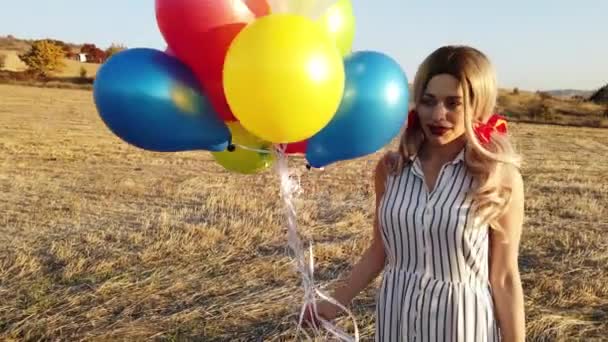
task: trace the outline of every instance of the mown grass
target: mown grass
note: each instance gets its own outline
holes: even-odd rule
[[[294,339],[296,314],[303,295],[287,249],[277,177],[270,171],[248,177],[225,171],[205,152],[164,154],[141,151],[118,140],[104,126],[95,111],[90,92],[0,85],[0,284],[0,339],[12,341],[64,340],[247,341],[278,341]],[[528,336],[530,341],[603,340],[608,334],[608,174],[608,130],[512,122],[511,129],[525,158],[526,216],[520,261],[525,291]],[[303,160],[295,158],[290,165],[302,171],[303,194],[298,198],[298,219],[304,239],[314,239],[317,279],[324,288],[345,273],[370,241],[373,201],[372,168],[381,153],[331,166],[324,171],[305,172]],[[376,282],[356,299],[353,306],[364,341],[373,337]],[[347,320],[337,322],[348,329]]]

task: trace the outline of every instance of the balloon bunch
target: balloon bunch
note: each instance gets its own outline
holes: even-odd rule
[[[113,55],[99,70],[94,85],[94,98],[100,117],[113,133],[128,143],[146,150],[164,152],[199,150],[210,151],[218,163],[228,170],[248,174],[260,172],[290,154],[303,154],[311,167],[320,168],[339,161],[357,158],[374,153],[387,144],[397,135],[407,120],[409,95],[407,77],[396,61],[381,52],[373,51],[352,52],[355,24],[352,2],[347,0],[156,0],[156,14],[158,26],[168,46],[166,51],[143,48],[130,49]],[[284,188],[290,187],[286,180]]]
[[[395,137],[405,122],[408,111],[408,81],[399,64],[383,53],[372,51],[351,52],[354,37],[355,21],[351,0],[155,0],[158,26],[169,48],[165,51],[142,48],[130,49],[112,56],[99,70],[94,87],[95,102],[102,119],[113,132],[128,143],[147,150],[169,152],[196,150],[210,150],[218,163],[229,170],[242,173],[255,173],[270,167],[275,160],[270,147],[280,144],[286,154],[304,154],[311,167],[320,168],[339,161],[357,158],[376,152]]]

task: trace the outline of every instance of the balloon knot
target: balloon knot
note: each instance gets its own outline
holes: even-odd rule
[[[234,152],[236,150],[236,146],[234,144],[230,144],[227,148],[228,151],[230,152]]]

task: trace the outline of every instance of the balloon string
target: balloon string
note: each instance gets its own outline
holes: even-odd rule
[[[302,190],[298,179],[297,183],[292,177],[288,165],[288,160],[285,153],[286,145],[275,145],[275,151],[277,158],[276,168],[280,179],[281,196],[283,201],[287,224],[287,236],[288,244],[294,255],[296,269],[300,274],[302,278],[302,286],[304,290],[303,304],[300,313],[297,335],[302,331],[302,324],[307,308],[312,308],[312,313],[321,324],[323,328],[341,341],[352,342],[359,342],[359,333],[355,317],[346,307],[317,288],[314,281],[314,259],[312,243],[310,241],[309,250],[309,255],[308,262],[304,252],[303,244],[297,232],[297,220],[296,209],[294,203],[294,196],[300,194]],[[355,333],[354,338],[349,336],[348,334],[328,321],[319,316],[316,304],[316,296],[339,307],[342,311],[346,312],[353,322]],[[313,324],[312,328],[316,336],[322,335],[318,327]],[[304,331],[305,336],[310,340],[310,336]]]
[[[263,154],[269,154],[274,153],[270,150],[266,149],[260,149],[249,147],[244,145],[236,144],[232,144],[236,147],[240,148],[244,150],[255,152]]]

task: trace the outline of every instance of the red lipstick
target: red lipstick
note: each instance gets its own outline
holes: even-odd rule
[[[431,133],[432,134],[436,136],[442,136],[446,134],[450,129],[450,128],[442,126],[428,125],[429,130]]]

